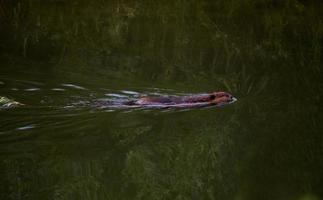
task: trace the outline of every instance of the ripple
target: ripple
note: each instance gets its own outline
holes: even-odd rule
[[[62,83],[64,84],[60,84],[63,86],[75,89],[81,90],[85,90],[87,89],[81,86],[75,85],[76,84]]]
[[[139,95],[140,93],[134,91],[122,90],[120,92],[125,94],[132,95]]]
[[[29,89],[24,89],[24,91],[32,91],[30,92],[34,91],[38,91],[42,89],[38,88],[27,88]]]
[[[53,88],[50,90],[55,91],[66,91],[66,89],[60,88]]]
[[[36,126],[32,124],[24,126],[20,127],[19,127],[15,130],[24,131],[22,130],[27,130],[35,128]]]
[[[120,94],[112,93],[108,93],[104,95],[107,96],[112,97],[123,98],[127,98],[128,96]]]

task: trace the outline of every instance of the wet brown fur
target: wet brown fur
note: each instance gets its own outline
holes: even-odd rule
[[[139,105],[144,105],[165,104],[188,104],[205,103],[217,105],[218,104],[232,101],[232,97],[233,96],[228,93],[224,92],[212,92],[214,93],[204,94],[200,94],[189,96],[178,97],[174,96],[174,97],[170,96],[150,97],[143,97],[134,102],[134,104]]]

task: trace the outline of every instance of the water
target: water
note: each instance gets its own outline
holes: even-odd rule
[[[323,192],[322,83],[322,3],[318,1],[305,2],[297,1],[280,2],[272,1],[253,2],[249,1],[174,1],[152,2],[103,1],[97,0],[89,2],[74,0],[67,2],[55,0],[39,1],[1,1],[0,10],[0,60],[0,96],[5,96],[26,105],[19,108],[0,110],[0,199],[196,199],[271,199],[312,200],[323,199]],[[160,94],[175,95],[221,91],[229,92],[239,99],[235,103],[218,108],[168,110],[152,109],[98,109],[90,105],[93,100],[106,99],[135,98],[143,94]]]

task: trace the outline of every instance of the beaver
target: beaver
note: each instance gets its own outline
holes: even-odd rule
[[[237,99],[230,94],[226,92],[211,92],[213,93],[203,94],[199,94],[187,96],[152,96],[142,97],[137,100],[131,101],[126,102],[126,105],[140,106],[144,106],[175,107],[189,107],[206,106],[210,106],[214,105],[219,106],[229,103],[233,102]]]

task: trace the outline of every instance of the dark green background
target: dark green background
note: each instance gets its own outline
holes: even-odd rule
[[[0,200],[33,199],[92,199],[165,199],[176,200],[189,199],[262,200],[314,200],[323,199],[323,176],[322,95],[323,1],[284,0],[246,0],[162,1],[46,0],[0,0],[0,96],[5,96],[25,104],[25,107],[0,111]],[[223,90],[231,93],[239,99],[236,103],[220,108],[164,112],[159,110],[126,112],[122,111],[107,112],[86,107],[70,109],[66,106],[84,99],[104,98],[107,93],[121,94],[120,90],[136,91],[142,93],[158,91],[173,93],[193,93]],[[83,90],[68,88],[64,91],[53,91],[52,88],[63,88],[62,83],[70,83],[87,88]]]

